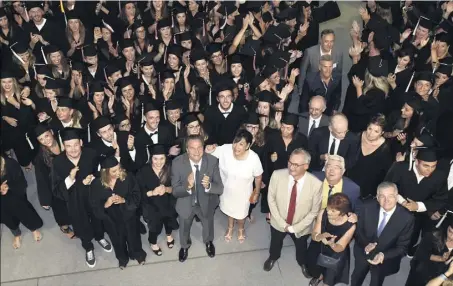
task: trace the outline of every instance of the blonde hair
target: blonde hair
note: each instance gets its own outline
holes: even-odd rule
[[[386,97],[388,95],[389,91],[389,86],[388,82],[386,78],[382,76],[380,77],[376,77],[372,75],[371,74],[368,70],[366,70],[365,77],[365,87],[363,91],[363,94],[365,94],[370,90],[374,88],[378,89],[384,92]]]
[[[29,56],[29,63],[28,67],[33,67],[36,61],[36,58],[30,50],[31,49],[27,49],[27,52]],[[22,64],[19,59],[15,56],[13,56],[13,62],[19,66],[19,67],[23,69]]]
[[[79,24],[79,30],[80,38],[79,42],[85,44],[85,27],[80,19],[77,19]],[[72,30],[71,30],[69,25],[67,25],[66,28],[66,33],[67,39],[70,45],[75,41],[74,39]]]
[[[82,129],[82,127],[80,123],[80,121],[82,117],[82,113],[79,111],[75,109],[71,109],[73,110],[73,113],[71,117],[71,123],[70,127]]]
[[[62,67],[62,75],[60,74],[58,70],[58,66],[54,65],[51,65],[51,69],[53,77],[56,78],[68,79],[70,75],[70,67],[67,60],[65,56],[61,50],[59,50],[58,53],[60,54],[61,58],[60,62]],[[47,54],[46,56],[47,62],[51,63],[50,54]]]
[[[109,174],[109,170],[111,169],[101,169],[100,173],[100,177],[101,183],[104,187],[109,188],[110,186],[109,184],[111,179]],[[120,166],[120,172],[119,179],[120,181],[124,181],[126,179],[127,175],[126,171],[122,168]]]
[[[342,170],[345,170],[345,161],[343,157],[338,155],[328,155],[326,161],[326,166],[329,162],[330,161],[336,161],[340,163]]]
[[[15,96],[19,96],[20,94],[21,89],[16,79],[17,78],[11,78],[13,82],[13,93]],[[0,86],[0,101],[2,105],[5,105],[7,101],[3,87]],[[16,99],[20,104],[21,100],[16,98]],[[1,83],[1,79],[0,81]]]

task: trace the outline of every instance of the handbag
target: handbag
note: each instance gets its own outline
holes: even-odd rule
[[[324,245],[321,241],[321,251],[317,258],[317,265],[318,265],[327,269],[337,270],[338,266],[340,262],[340,258],[334,258],[326,255],[322,253],[322,248],[323,250]],[[328,218],[326,216],[324,224],[324,230],[326,227],[327,220]]]

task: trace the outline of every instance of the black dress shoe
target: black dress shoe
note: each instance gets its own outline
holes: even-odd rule
[[[215,248],[212,242],[208,242],[207,244],[206,242],[206,251],[208,255],[208,256],[212,258],[215,257]]]
[[[271,260],[273,259],[269,258],[265,261],[263,268],[263,270],[268,272],[273,268],[276,261],[277,260]]]
[[[187,259],[188,255],[188,249],[182,248],[181,248],[179,252],[179,260],[180,262],[184,262]]]
[[[302,273],[305,277],[305,278],[309,279],[313,277],[309,274],[309,273],[305,265],[302,265],[301,267]]]
[[[188,246],[189,249],[192,244],[192,241],[190,237],[187,242]]]

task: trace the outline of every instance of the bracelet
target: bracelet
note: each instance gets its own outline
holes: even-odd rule
[[[318,233],[314,236],[314,240],[317,241],[318,234],[319,235],[321,234],[319,233]]]
[[[441,279],[444,281],[445,281],[449,278],[444,274],[442,274],[437,277]]]

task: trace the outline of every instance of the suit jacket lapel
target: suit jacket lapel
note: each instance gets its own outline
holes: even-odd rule
[[[391,232],[392,229],[394,224],[397,223],[397,218],[396,218],[399,214],[399,207],[398,204],[394,212],[390,218],[387,222],[379,237],[379,240],[385,239],[386,237],[385,235],[390,232]],[[378,223],[380,223],[379,221]],[[377,227],[375,228],[377,229]],[[377,232],[377,230],[375,231]],[[379,213],[378,214],[379,216]]]
[[[183,167],[184,168],[186,169],[186,173],[189,174],[192,172],[192,169],[189,158],[187,154],[188,153],[184,154]],[[183,176],[183,181],[184,179],[184,174]]]
[[[207,174],[208,168],[208,164],[207,160],[208,160],[206,155],[205,153],[202,157],[202,163],[200,167],[200,174],[201,178],[205,175],[203,174]]]
[[[375,210],[373,210],[372,214],[375,214],[371,217],[369,226],[372,228],[373,237],[377,238],[377,230],[379,222],[379,215],[380,207],[379,203],[376,203],[375,206]]]
[[[288,188],[288,174],[287,172],[283,173],[285,174],[280,183],[278,187],[281,191],[281,195],[280,196],[282,200],[283,206],[284,214],[287,214],[288,212],[289,201],[290,197],[287,190]]]

